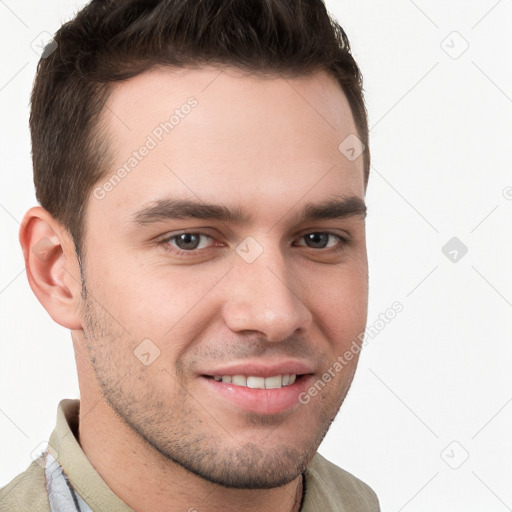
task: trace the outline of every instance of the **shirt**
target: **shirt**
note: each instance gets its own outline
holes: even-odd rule
[[[79,399],[62,399],[58,405],[56,426],[50,437],[47,450],[30,464],[28,468],[0,490],[0,511],[17,512],[135,512],[113,492],[88,460],[77,439],[80,403]],[[369,486],[348,472],[338,467],[316,453],[304,472],[304,493],[301,512],[380,512],[379,502],[375,493]]]

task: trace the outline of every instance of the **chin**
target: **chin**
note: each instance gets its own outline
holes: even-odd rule
[[[238,449],[232,447],[224,450],[218,447],[192,455],[189,450],[185,450],[177,456],[177,454],[164,454],[170,459],[192,473],[205,480],[227,488],[248,489],[268,489],[280,487],[296,479],[305,469],[316,450],[311,453],[283,446],[272,449],[252,443],[248,443]]]

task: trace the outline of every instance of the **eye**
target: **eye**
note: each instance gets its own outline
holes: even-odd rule
[[[336,247],[336,241],[340,246],[340,251],[345,243],[349,243],[346,239],[337,234],[328,232],[313,232],[302,235],[301,239],[305,239],[307,247],[315,249],[324,249],[334,247]],[[334,244],[328,245],[330,238],[334,240]]]
[[[189,256],[193,255],[197,252],[208,248],[208,241],[213,240],[212,237],[203,233],[188,232],[184,232],[179,234],[168,236],[157,243],[160,245],[167,251],[177,255]]]

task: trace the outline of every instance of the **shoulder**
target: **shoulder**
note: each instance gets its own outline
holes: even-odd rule
[[[40,512],[50,512],[48,497],[45,485],[44,460],[43,455],[32,462],[28,468],[22,473],[17,476],[5,486],[0,489],[0,510],[12,512],[24,512],[28,510]]]
[[[380,512],[379,502],[376,494],[371,487],[350,473],[330,462],[317,452],[306,469],[306,495],[312,503],[318,501],[326,504],[325,510],[330,510],[366,512]]]

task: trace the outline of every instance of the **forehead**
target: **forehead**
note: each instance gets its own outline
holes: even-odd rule
[[[103,113],[104,123],[112,143],[113,164],[97,185],[102,188],[101,201],[91,197],[89,209],[105,219],[114,216],[124,223],[142,205],[166,196],[191,198],[236,206],[242,201],[245,206],[275,219],[279,209],[268,205],[287,207],[306,199],[310,202],[329,194],[364,197],[362,156],[350,161],[339,149],[340,143],[357,132],[347,99],[338,83],[324,71],[294,78],[284,76],[260,77],[229,68],[205,67],[197,69],[154,69],[115,86]]]

